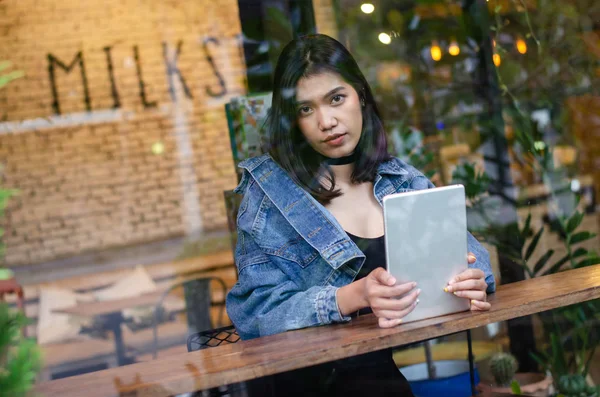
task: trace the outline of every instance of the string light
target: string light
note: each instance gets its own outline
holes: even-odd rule
[[[516,42],[516,47],[519,53],[522,54],[526,54],[527,52],[527,43],[522,39],[518,39]]]
[[[501,58],[499,54],[495,53],[494,55],[493,53],[493,61],[496,67],[500,66],[502,61],[501,62]]]
[[[361,6],[361,11],[366,14],[371,14],[374,10],[375,8],[373,4],[369,3],[363,3]]]
[[[436,62],[441,60],[442,56],[442,51],[440,47],[436,41],[434,41],[430,49],[430,53],[433,60],[436,61]]]
[[[456,40],[453,40],[450,45],[448,51],[450,55],[455,56],[459,55],[460,53],[460,48],[457,43]]]
[[[378,37],[379,39],[382,43],[387,45],[391,43],[391,37],[386,33],[380,33]]]

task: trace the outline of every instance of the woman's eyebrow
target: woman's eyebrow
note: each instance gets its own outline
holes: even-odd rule
[[[322,98],[325,99],[345,89],[345,87],[343,86],[339,86],[335,88],[326,93]],[[309,100],[302,100],[300,101],[296,101],[296,106],[298,106],[306,104],[312,102]]]

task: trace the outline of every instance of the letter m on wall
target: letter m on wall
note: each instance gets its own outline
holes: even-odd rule
[[[60,105],[56,82],[55,69],[57,66],[69,74],[77,64],[79,65],[84,91],[85,103],[87,111],[91,111],[91,102],[83,55],[81,51],[76,54],[76,55],[72,61],[68,66],[60,60],[51,54],[48,54],[48,68],[53,100],[52,106],[55,114],[61,114]]]

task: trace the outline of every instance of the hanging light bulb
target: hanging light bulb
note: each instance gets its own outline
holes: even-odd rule
[[[363,3],[360,8],[361,8],[361,11],[366,14],[371,14],[374,10],[375,8],[373,4],[369,3]]]
[[[440,47],[437,42],[438,41],[434,41],[430,49],[430,53],[433,60],[436,61],[436,62],[441,60],[442,56],[442,51]]]
[[[448,51],[450,55],[455,56],[459,55],[460,53],[460,48],[457,43],[456,40],[453,40],[450,45]]]
[[[527,44],[524,39],[519,38],[516,42],[516,47],[519,53],[522,54],[526,54],[527,52]]]
[[[500,66],[501,62],[501,58],[499,54],[495,53],[494,55],[493,53],[493,61],[496,67]]]
[[[379,39],[382,43],[387,45],[391,43],[391,37],[386,33],[380,33],[378,37]]]

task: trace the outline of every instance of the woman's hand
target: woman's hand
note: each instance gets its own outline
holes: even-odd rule
[[[449,281],[448,285],[443,289],[447,292],[454,293],[456,296],[465,298],[471,300],[471,305],[470,307],[472,311],[486,311],[491,308],[491,304],[486,301],[487,297],[486,291],[487,289],[484,272],[480,269],[470,268],[461,273]],[[468,253],[468,261],[470,265],[476,261],[476,257],[472,253]]]
[[[418,302],[417,298],[420,292],[416,287],[416,283],[408,283],[396,285],[396,279],[383,268],[377,268],[364,278],[363,278],[338,289],[336,297],[339,310],[342,315],[346,316],[359,310],[366,307],[370,307],[378,319],[379,326],[383,328],[390,328],[399,325],[404,317],[413,310]]]
[[[384,269],[380,267],[375,269],[365,278],[364,293],[365,299],[367,306],[371,308],[377,318],[380,328],[388,328],[396,326],[400,324],[403,317],[412,312],[418,303],[418,297],[420,293],[420,289],[415,289],[416,283],[412,282],[396,285],[396,279],[388,272]]]

